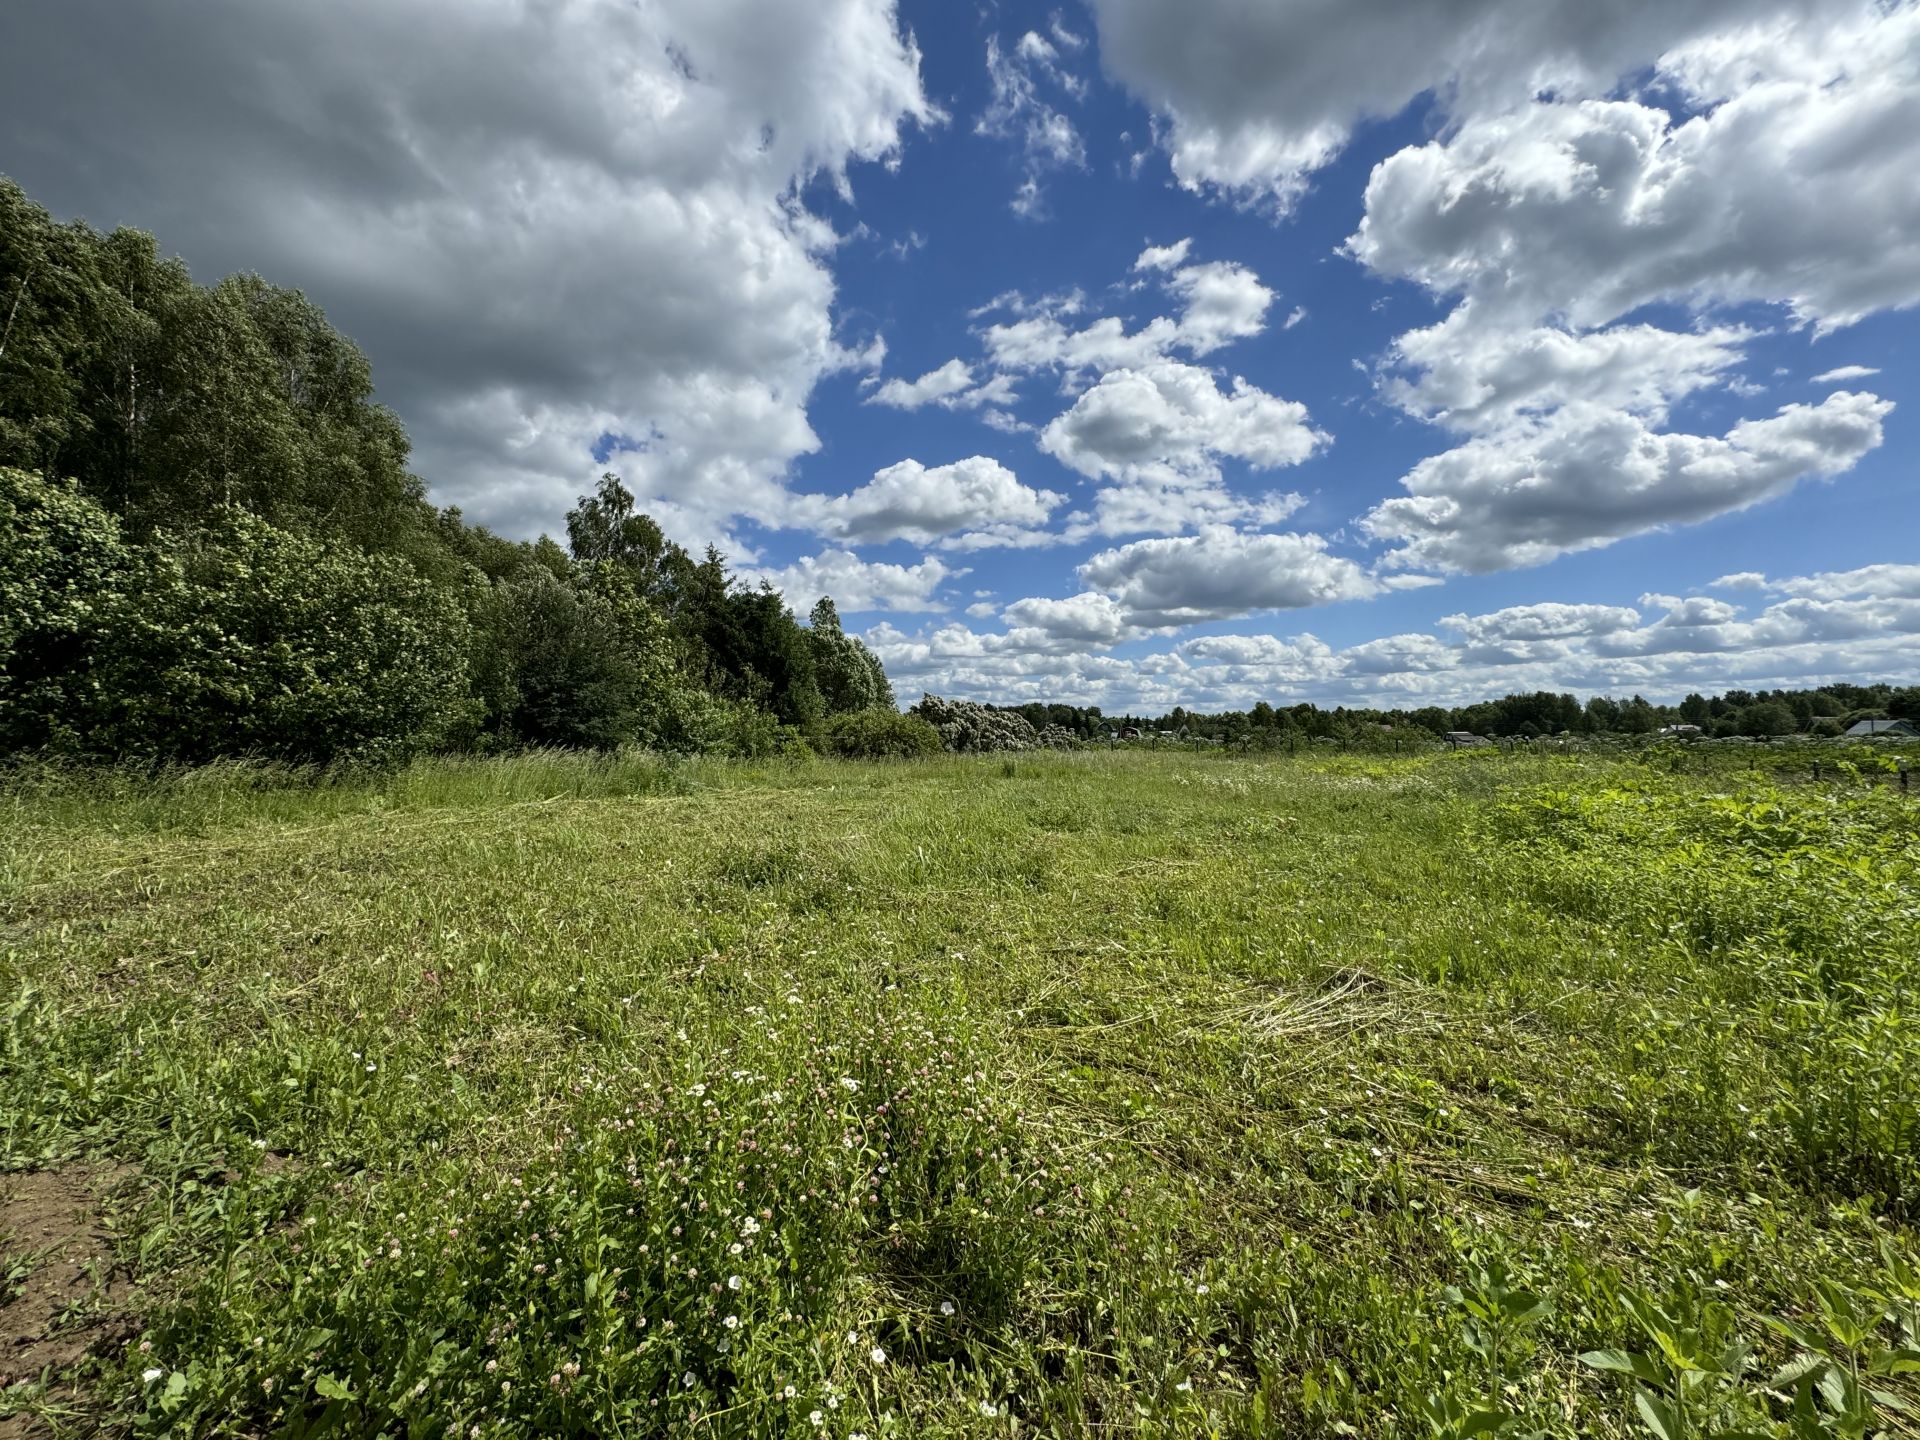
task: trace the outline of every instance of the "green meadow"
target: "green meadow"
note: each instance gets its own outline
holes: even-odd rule
[[[1920,1434],[1920,1021],[1920,803],[1871,767],[1777,768],[1675,755],[1249,756],[1213,751],[754,764],[552,754],[315,776],[233,765],[152,778],[25,772],[0,791],[0,1217],[1,1435],[466,1436],[1851,1436]],[[28,1200],[52,1187],[88,1213],[63,1243]]]

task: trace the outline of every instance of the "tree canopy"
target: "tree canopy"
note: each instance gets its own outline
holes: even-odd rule
[[[565,518],[566,543],[509,541],[429,503],[398,418],[378,403],[368,359],[306,296],[245,274],[202,287],[146,233],[57,222],[13,183],[0,177],[0,749],[180,763],[243,754],[309,762],[401,756],[422,748],[646,745],[756,753],[821,739],[828,718],[893,705],[883,669],[823,596],[808,627],[772,589],[739,584],[715,549],[696,560],[642,512],[618,475],[606,474]]]

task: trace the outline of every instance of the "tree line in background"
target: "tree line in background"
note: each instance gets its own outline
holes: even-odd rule
[[[771,588],[740,584],[713,548],[698,560],[668,540],[612,474],[567,517],[567,543],[509,541],[428,503],[399,420],[375,402],[368,360],[306,297],[243,274],[201,287],[145,233],[61,223],[0,177],[0,753],[188,764],[242,753],[302,763],[394,759],[424,750],[637,744],[751,756],[815,746],[859,754],[938,744],[927,729],[898,715],[880,660],[842,627],[829,597],[802,623]]]
[[[1650,731],[1691,722],[1714,734],[1822,733],[1862,716],[1920,719],[1920,688],[1836,685],[1818,691],[1690,696],[1677,707],[1539,692],[1456,709],[1378,710],[1257,704],[1248,712],[1106,717],[1099,708],[1042,703],[1002,708],[929,697],[901,716],[878,657],[842,628],[831,598],[821,598],[804,624],[772,589],[740,584],[713,548],[698,559],[667,539],[613,474],[567,516],[566,541],[511,542],[428,502],[399,420],[375,402],[368,360],[305,296],[244,274],[201,287],[145,233],[60,223],[0,176],[0,753],[185,765],[240,754],[304,763],[396,759],[423,751],[628,745],[753,756],[818,748],[857,757],[1068,744],[1128,728],[1219,738],[1345,738],[1385,725],[1503,736]]]
[[[1596,695],[1583,704],[1575,695],[1540,691],[1450,708],[1382,709],[1257,703],[1248,710],[1202,713],[1176,707],[1163,715],[1105,714],[1101,708],[1039,702],[1001,708],[1037,731],[1050,726],[1084,741],[1130,730],[1146,734],[1172,733],[1234,741],[1261,736],[1345,740],[1386,727],[1415,729],[1438,737],[1454,731],[1501,738],[1535,738],[1557,735],[1646,735],[1677,725],[1693,725],[1705,736],[1771,738],[1798,734],[1834,736],[1861,719],[1904,719],[1920,725],[1920,686],[1833,684],[1810,690],[1733,690],[1714,696],[1691,694],[1675,705],[1654,704],[1637,695],[1625,700]]]

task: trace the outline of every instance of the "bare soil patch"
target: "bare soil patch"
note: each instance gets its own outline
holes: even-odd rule
[[[104,1202],[114,1185],[131,1173],[130,1167],[73,1165],[58,1169],[0,1176],[0,1392],[39,1381],[43,1375],[54,1381],[90,1354],[129,1337],[136,1326],[126,1306],[132,1287],[118,1266]],[[17,1440],[39,1432],[30,1416],[0,1417],[0,1440]]]

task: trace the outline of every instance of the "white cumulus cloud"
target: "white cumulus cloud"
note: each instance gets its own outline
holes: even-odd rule
[[[854,543],[877,544],[901,540],[925,546],[961,537],[965,548],[987,548],[994,544],[1017,544],[1044,527],[1063,496],[1026,485],[1010,470],[990,457],[974,456],[933,468],[909,458],[878,471],[869,482],[843,495],[794,496],[787,522]]]
[[[1582,333],[1551,326],[1500,327],[1475,325],[1470,307],[1462,306],[1437,325],[1404,333],[1393,344],[1390,361],[1397,371],[1385,377],[1383,392],[1409,413],[1467,432],[1494,427],[1581,401],[1662,421],[1672,404],[1694,392],[1720,384],[1741,361],[1750,330],[1722,326],[1697,332],[1675,332],[1648,325],[1625,325]]]
[[[1329,436],[1313,427],[1305,405],[1270,395],[1237,376],[1225,391],[1209,370],[1171,361],[1143,367],[1111,371],[1041,432],[1039,447],[1088,477],[1143,478],[1169,483],[1205,483],[1218,479],[1221,459],[1238,459],[1259,470],[1300,464],[1329,442]]]
[[[1363,519],[1372,536],[1396,544],[1388,562],[1441,570],[1477,572],[1539,564],[1566,552],[1593,548],[1658,527],[1707,519],[1784,493],[1804,478],[1835,475],[1882,442],[1882,420],[1893,406],[1874,396],[1840,391],[1817,406],[1790,405],[1768,419],[1742,421],[1722,437],[1654,432],[1635,415],[1584,405],[1569,405],[1536,425],[1500,431],[1422,461],[1402,480],[1409,495],[1384,500]]]
[[[935,595],[943,584],[969,573],[965,568],[953,568],[931,555],[912,565],[864,561],[848,550],[828,550],[781,567],[741,567],[733,573],[747,585],[771,584],[797,612],[804,614],[823,596],[831,596],[842,614],[870,611],[909,612],[941,611],[948,607]]]
[[[1564,316],[1577,327],[1600,325],[1652,301],[1781,303],[1797,320],[1832,329],[1877,310],[1920,303],[1920,155],[1920,6],[1835,3],[1796,23],[1758,12],[1749,24],[1697,36],[1659,57],[1659,73],[1701,112],[1687,117],[1639,99],[1546,100],[1470,117],[1440,139],[1400,151],[1376,166],[1367,188],[1365,217],[1348,248],[1380,274],[1411,277],[1438,293],[1462,295],[1490,316]]]
[[[1359,122],[1394,116],[1429,91],[1451,112],[1515,103],[1545,91],[1574,96],[1606,93],[1620,77],[1672,49],[1750,17],[1821,12],[1821,0],[1671,0],[1645,5],[1597,5],[1588,0],[1452,0],[1445,4],[1407,4],[1397,0],[1188,0],[1092,0],[1105,66],[1164,119],[1156,133],[1181,184],[1286,206],[1300,197],[1313,174],[1341,152]]]
[[[906,126],[936,117],[891,0],[695,0],[449,3],[444,0],[342,0],[318,6],[212,0],[186,7],[129,6],[114,0],[22,0],[9,6],[0,69],[9,174],[58,212],[153,230],[204,278],[244,269],[305,290],[371,354],[382,397],[406,421],[434,498],[516,535],[551,527],[601,468],[592,454],[602,434],[630,438],[615,461],[644,505],[681,540],[725,539],[734,516],[774,517],[789,463],[818,447],[806,408],[814,383],[846,362],[835,328],[831,230],[796,201],[797,186],[822,174],[843,184],[850,164],[896,154]]]
[[[1080,577],[1090,588],[1112,595],[1135,626],[1157,628],[1368,597],[1379,588],[1354,561],[1330,554],[1323,536],[1298,533],[1247,533],[1211,526],[1197,535],[1139,540],[1096,554],[1078,568]]]

